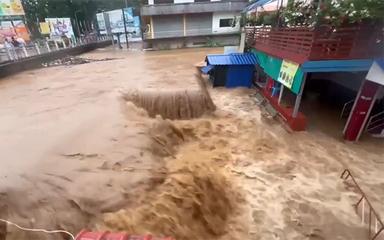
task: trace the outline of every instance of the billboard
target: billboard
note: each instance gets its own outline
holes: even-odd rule
[[[69,38],[70,38],[74,37],[74,33],[70,18],[46,18],[45,21],[46,22],[49,24],[50,28],[50,35],[52,38],[65,36]]]
[[[140,16],[133,16],[133,8],[123,8],[125,9],[120,9],[109,11],[104,14],[100,13],[96,15],[98,23],[100,34],[106,34],[106,27],[108,20],[112,33],[121,33],[121,34],[125,33],[124,18],[125,16],[125,22],[128,34],[128,38],[133,41],[137,40],[141,40],[140,20]],[[125,37],[121,37],[120,41],[125,42]]]
[[[0,0],[0,16],[9,16],[20,15],[25,15],[23,7],[21,3],[21,0]]]
[[[10,37],[17,36],[22,38],[26,41],[29,41],[30,39],[29,33],[23,21],[21,20],[14,20],[12,21],[1,21],[0,24],[0,42],[4,42],[5,38]]]
[[[20,37],[26,41],[30,41],[30,38],[29,33],[26,26],[22,20],[13,20],[14,29],[16,33],[16,35]]]

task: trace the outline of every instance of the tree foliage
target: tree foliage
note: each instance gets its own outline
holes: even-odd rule
[[[137,13],[141,5],[141,1],[139,0],[66,0],[22,0],[23,5],[25,10],[27,23],[30,30],[35,37],[39,35],[38,27],[38,23],[44,21],[45,18],[50,17],[68,17],[74,20],[76,16],[79,21],[95,22],[95,17],[96,13],[116,9],[120,9],[126,6],[135,8]]]

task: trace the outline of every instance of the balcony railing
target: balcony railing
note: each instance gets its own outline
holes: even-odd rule
[[[164,3],[169,1],[167,0],[157,0],[163,4],[145,5],[141,6],[141,16],[167,15],[176,14],[198,13],[219,12],[228,12],[241,11],[246,7],[248,2],[245,0],[239,0],[217,1],[212,2],[208,1],[197,1],[190,3],[181,3],[175,4],[174,2],[170,3]]]
[[[349,186],[353,186],[359,195],[361,196],[358,201],[354,206],[357,213],[360,216],[362,224],[366,224],[368,228],[368,233],[367,240],[377,240],[382,239],[384,230],[384,224],[379,215],[377,211],[376,212],[367,196],[363,191],[359,185],[356,180],[348,169],[345,169],[341,175],[341,177],[345,182],[350,181]]]
[[[360,24],[358,25],[352,25],[344,27],[332,28],[328,26],[324,26],[315,28],[307,27],[286,27],[282,28],[262,27],[246,27],[247,39],[247,44],[259,50],[283,59],[288,59],[300,63],[310,60],[363,59],[368,58],[373,58],[382,55],[384,49],[383,28],[376,25],[366,25]]]
[[[147,39],[158,39],[165,38],[184,37],[203,36],[215,35],[219,35],[224,33],[214,33],[211,28],[202,28],[200,29],[186,29],[186,32],[178,30],[160,31],[154,33],[152,37],[152,32],[145,32],[144,34],[144,38]]]

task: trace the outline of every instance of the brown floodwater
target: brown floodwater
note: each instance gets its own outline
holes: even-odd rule
[[[279,122],[265,118],[250,96],[251,89],[209,89],[217,111],[200,115],[197,119],[164,121],[158,116],[150,116],[143,110],[122,98],[126,93],[141,92],[159,95],[165,92],[168,99],[171,92],[198,92],[200,88],[195,76],[195,64],[202,61],[207,53],[218,53],[223,50],[208,48],[151,52],[100,49],[84,55],[96,59],[108,57],[118,59],[81,65],[52,67],[23,72],[0,80],[0,218],[6,218],[25,226],[52,229],[66,229],[75,233],[83,228],[122,230],[142,234],[150,232],[159,235],[175,236],[179,239],[261,239],[362,240],[367,234],[352,206],[359,197],[338,178],[344,168],[351,169],[382,215],[384,211],[380,200],[384,193],[382,174],[384,167],[384,145],[380,142],[351,144],[317,130],[297,133],[288,132]],[[10,226],[7,239],[56,239],[52,236],[21,232]]]

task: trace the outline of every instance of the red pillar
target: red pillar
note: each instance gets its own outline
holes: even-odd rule
[[[357,141],[361,134],[365,126],[367,120],[369,116],[371,110],[375,102],[376,93],[379,91],[380,85],[371,81],[364,80],[360,89],[356,97],[355,102],[344,130],[344,139],[351,141]]]

